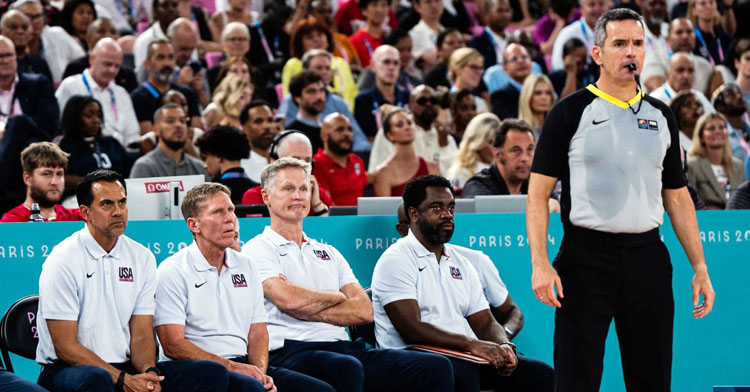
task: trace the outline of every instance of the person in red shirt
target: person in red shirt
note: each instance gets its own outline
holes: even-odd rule
[[[314,157],[315,164],[314,173],[320,187],[328,190],[336,206],[356,206],[358,197],[363,197],[364,187],[369,183],[364,163],[361,158],[352,153],[353,134],[351,124],[347,117],[338,113],[332,113],[325,117],[322,123],[321,136],[325,147],[319,150]]]
[[[68,154],[63,151],[55,144],[48,142],[39,142],[32,144],[21,152],[21,160],[23,171],[23,179],[27,188],[26,200],[20,205],[12,209],[2,216],[0,222],[28,222],[31,215],[32,203],[39,203],[40,212],[45,221],[80,221],[82,218],[78,209],[69,209],[58,204],[62,197],[65,183],[65,172],[68,162]]]
[[[288,130],[281,133],[274,138],[269,156],[271,163],[280,158],[286,157],[290,157],[298,159],[314,165],[313,161],[312,146],[308,137],[300,131],[292,130]],[[330,196],[327,191],[319,186],[315,176],[311,175],[310,179],[312,187],[310,203],[310,210],[308,216],[328,216],[329,207],[334,205],[334,201]],[[242,205],[251,205],[264,204],[260,185],[246,191],[242,198]]]
[[[358,0],[350,0],[345,2],[342,2],[336,13],[335,18],[339,33],[351,35],[365,25],[363,13]],[[388,13],[388,18],[385,24],[392,29],[398,28],[398,20],[393,10],[389,8]]]
[[[356,33],[348,38],[357,51],[361,64],[363,68],[369,66],[373,51],[379,46],[385,33],[384,22],[388,16],[389,6],[387,0],[359,0],[359,6],[366,21],[366,25],[358,30]]]

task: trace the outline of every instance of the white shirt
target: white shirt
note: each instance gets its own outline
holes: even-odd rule
[[[111,16],[110,18],[115,28],[119,31],[131,31],[133,29],[128,20],[129,15],[127,8],[124,8],[119,0],[95,0],[94,3],[108,12]],[[153,0],[130,0],[127,2],[131,3],[132,10],[130,10],[136,20],[152,20]]]
[[[154,22],[151,26],[137,37],[133,46],[133,50],[135,69],[135,73],[139,74],[144,67],[144,62],[147,58],[148,48],[151,42],[162,39],[167,39],[167,38],[161,27],[159,22]]]
[[[333,247],[313,240],[303,233],[304,241],[300,249],[293,241],[288,241],[267,225],[263,232],[256,236],[242,247],[242,253],[251,257],[258,268],[261,282],[271,278],[278,278],[282,272],[290,283],[312,289],[340,291],[343,286],[358,282],[345,258]],[[283,347],[285,339],[301,341],[329,341],[350,340],[345,328],[322,322],[302,321],[285,314],[266,298],[265,304],[268,315],[269,352]]]
[[[453,245],[454,250],[458,252],[468,260],[476,270],[481,283],[484,295],[490,305],[494,308],[498,307],[504,304],[508,297],[508,291],[506,285],[502,280],[497,269],[491,259],[486,254],[481,251],[475,250],[461,246]]]
[[[556,38],[551,55],[552,59],[552,70],[555,71],[564,69],[563,49],[566,42],[573,38],[577,38],[584,42],[587,48],[587,57],[590,61],[590,53],[591,49],[594,45],[594,34],[593,29],[581,18],[573,22],[562,29]]]
[[[651,52],[647,49],[643,65],[643,69],[640,74],[642,83],[644,83],[652,77],[660,77],[665,78],[670,67],[670,58],[669,51],[657,51]],[[695,71],[695,76],[694,87],[705,94],[708,90],[709,85],[714,69],[708,60],[700,56],[688,53],[689,57],[693,60]]]
[[[441,147],[438,140],[438,132],[433,126],[429,130],[425,130],[418,125],[414,124],[415,132],[415,137],[413,145],[416,154],[427,161],[437,163],[440,167],[441,173],[445,172],[452,162],[458,150],[454,137],[448,136],[448,143]],[[386,138],[381,127],[378,131],[375,137],[370,155],[368,168],[373,171],[393,154],[395,148],[393,143]]]
[[[241,159],[240,165],[244,170],[250,179],[257,183],[261,183],[261,176],[262,172],[269,163],[267,158],[260,155],[251,150],[250,153],[249,158],[245,159]]]
[[[62,113],[68,100],[75,95],[89,95],[98,100],[101,106],[104,119],[102,134],[106,136],[112,136],[124,146],[128,146],[131,143],[140,141],[140,130],[138,122],[129,93],[122,87],[118,85],[112,79],[104,89],[95,82],[88,68],[83,73],[70,76],[63,80],[55,93],[58,104]]]
[[[162,262],[157,270],[156,307],[154,321],[154,326],[169,324],[184,325],[186,339],[205,351],[224,358],[232,358],[247,355],[248,337],[251,325],[258,323],[265,323],[267,319],[263,301],[263,290],[259,278],[257,268],[248,257],[230,249],[226,249],[224,265],[219,275],[216,268],[208,263],[195,242]],[[170,360],[160,346],[160,361]]]
[[[40,39],[42,46],[42,56],[47,63],[51,73],[54,83],[59,83],[62,79],[65,69],[70,62],[87,54],[83,49],[62,27],[56,26],[44,26]]]
[[[153,315],[156,268],[155,258],[148,249],[124,235],[119,236],[115,245],[109,253],[105,252],[92,236],[86,226],[55,246],[43,265],[39,281],[40,304],[37,319],[39,342],[36,353],[36,361],[42,364],[50,364],[58,360],[47,326],[46,320],[78,321],[77,342],[91,351],[107,363],[122,363],[130,360],[130,318],[135,315]]]
[[[677,93],[666,81],[662,86],[649,93],[649,95],[660,100],[666,104],[669,105]],[[703,93],[695,89],[691,89],[691,91],[696,97],[699,102],[703,107],[704,113],[714,113],[715,111],[714,107],[712,106],[710,102]]]
[[[488,303],[483,294],[481,282],[475,269],[465,257],[463,251],[450,244],[444,244],[444,252],[438,264],[433,253],[426,249],[410,230],[408,235],[389,247],[379,259],[374,269],[372,281],[373,304],[375,323],[375,335],[380,348],[402,348],[407,345],[395,328],[384,310],[384,306],[399,300],[412,299],[418,302],[421,321],[428,323],[452,333],[461,334],[471,338],[477,338],[466,319],[470,315],[489,308]]]
[[[424,21],[420,19],[419,23],[414,26],[409,32],[409,35],[412,39],[412,55],[414,59],[419,59],[424,54],[431,51],[437,52],[437,45],[436,47],[438,33],[428,26]]]
[[[660,25],[660,36],[655,36],[649,28],[645,28],[645,49],[644,65],[648,58],[648,57],[657,56],[662,53],[669,53],[669,46],[666,39],[669,31],[669,24],[663,21]]]

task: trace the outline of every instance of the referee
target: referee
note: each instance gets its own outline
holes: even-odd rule
[[[604,14],[596,23],[591,57],[602,69],[597,85],[590,85],[564,99],[553,108],[544,124],[533,163],[528,194],[527,227],[531,249],[533,290],[540,302],[556,307],[554,345],[555,391],[599,391],[606,335],[613,317],[619,341],[626,388],[630,391],[670,391],[674,305],[672,290],[672,268],[668,252],[658,235],[665,208],[669,215],[676,234],[695,271],[692,283],[695,318],[702,318],[711,311],[715,294],[706,267],[693,206],[681,168],[677,123],[666,105],[641,93],[636,79],[644,58],[644,24],[639,15],[627,9],[615,9]],[[549,263],[546,246],[549,196],[558,178],[562,181],[561,217],[565,234],[553,268]]]

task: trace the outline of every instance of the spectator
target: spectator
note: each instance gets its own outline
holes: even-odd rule
[[[692,143],[692,138],[697,121],[704,113],[703,108],[698,99],[692,91],[685,91],[677,94],[670,104],[670,109],[674,114],[680,130],[679,137],[680,146],[685,151],[689,150]]]
[[[120,36],[110,20],[105,18],[99,18],[90,24],[86,36],[87,45],[91,52],[99,41],[104,38],[110,38],[116,41]],[[116,84],[126,89],[130,94],[138,85],[134,71],[120,62],[120,67],[114,79]],[[90,67],[89,55],[84,55],[69,62],[65,68],[63,75],[63,79],[71,76],[80,74]]]
[[[372,180],[375,196],[400,196],[403,192],[406,185],[410,180],[427,174],[439,174],[439,168],[437,164],[425,160],[417,155],[414,149],[415,132],[411,120],[403,109],[389,105],[385,105],[380,108],[380,115],[383,119],[383,132],[388,141],[394,144],[394,150],[389,158],[375,169]]]
[[[179,17],[177,9],[177,1],[171,0],[153,0],[153,23],[148,29],[138,35],[133,46],[133,51],[136,75],[143,75],[142,68],[148,68],[145,62],[149,60],[150,49],[154,41],[164,41],[168,39],[165,33],[172,22]]]
[[[126,89],[116,84],[115,79],[123,59],[123,53],[116,41],[111,38],[103,38],[97,42],[91,51],[90,58],[90,68],[85,69],[83,73],[67,77],[60,85],[55,94],[58,103],[61,108],[65,108],[68,100],[75,95],[90,95],[102,104],[104,122],[103,127],[103,135],[114,137],[123,147],[137,149],[140,138],[140,130],[138,126],[136,115],[131,98]]]
[[[85,226],[55,246],[43,265],[39,286],[39,309],[37,315],[39,342],[35,359],[43,366],[37,384],[52,391],[129,390],[198,391],[221,391],[218,380],[227,379],[226,368],[203,361],[168,361],[155,365],[156,346],[153,330],[154,299],[156,280],[156,260],[147,248],[124,235],[127,224],[127,191],[123,177],[111,171],[99,170],[86,176],[77,189],[77,196]]]
[[[438,88],[438,86],[443,86],[450,88],[452,84],[448,77],[449,69],[449,63],[451,55],[460,48],[466,47],[463,35],[460,31],[454,28],[449,28],[442,31],[438,36],[436,45],[438,49],[438,60],[424,75],[424,83],[433,88]]]
[[[354,114],[356,120],[369,140],[373,140],[378,130],[383,127],[379,120],[378,109],[386,103],[399,106],[403,106],[408,103],[409,92],[398,88],[397,83],[400,66],[400,59],[398,51],[390,45],[382,45],[374,51],[371,67],[376,75],[375,89],[362,91],[356,98]]]
[[[700,117],[696,125],[691,147],[688,153],[688,183],[694,187],[700,197],[705,203],[708,209],[724,209],[733,192],[745,181],[744,164],[732,155],[728,138],[726,117],[719,113],[707,113]]]
[[[748,136],[750,133],[750,125],[745,119],[748,109],[742,96],[741,89],[734,83],[726,83],[714,92],[712,103],[716,111],[724,115],[727,120],[728,134],[732,155],[744,163],[750,153],[750,147],[747,142]]]
[[[646,23],[644,27],[646,51],[644,59],[645,64],[647,58],[658,53],[668,53],[670,49],[668,45],[667,38],[669,31],[669,25],[666,21],[668,16],[666,0],[647,0],[640,3],[643,21]]]
[[[299,108],[297,115],[293,121],[287,125],[288,129],[298,130],[305,134],[310,140],[312,144],[313,151],[316,151],[323,146],[320,133],[321,129],[321,120],[320,115],[325,108],[326,97],[327,93],[323,80],[318,74],[308,71],[304,71],[293,77],[290,83],[290,93],[295,103]]]
[[[255,76],[251,65],[245,56],[238,56],[228,58],[218,65],[218,72],[211,88],[211,93],[215,95],[216,88],[227,76],[232,74],[240,77],[253,85],[253,91],[257,90],[257,86],[254,82]]]
[[[736,189],[733,193],[730,199],[727,204],[727,209],[750,209],[750,181],[746,181]]]
[[[424,72],[430,69],[437,62],[437,48],[436,43],[438,34],[444,29],[440,22],[444,9],[442,0],[413,0],[412,3],[415,11],[419,14],[420,18],[419,23],[408,32],[413,41],[412,56],[417,64],[417,68]]]
[[[533,32],[533,38],[535,43],[540,46],[540,50],[544,55],[548,55],[552,53],[553,46],[558,35],[564,27],[580,17],[580,13],[577,8],[578,4],[578,0],[560,0],[558,1],[550,2],[549,6],[548,13],[539,19]]]
[[[326,89],[325,107],[320,114],[320,118],[323,118],[329,114],[334,113],[339,113],[345,115],[349,120],[354,132],[354,151],[361,151],[370,150],[371,145],[359,126],[345,101],[337,94],[331,92],[330,87],[332,79],[331,66],[331,54],[325,50],[313,49],[304,54],[302,58],[303,70],[312,72],[317,74],[321,77]],[[287,121],[286,127],[297,119],[299,109],[291,94],[286,94],[279,107],[278,111],[284,115]]]
[[[65,176],[65,189],[67,194],[72,194],[81,180],[85,175],[98,169],[106,169],[114,171],[123,176],[129,175],[130,163],[127,153],[120,143],[111,136],[105,136],[102,131],[104,120],[102,106],[98,100],[86,95],[74,95],[68,99],[63,111],[62,120],[63,137],[59,144],[61,149],[69,154],[69,163]]]
[[[157,177],[192,175],[198,174],[206,176],[206,181],[210,180],[206,172],[202,161],[185,153],[185,147],[187,140],[187,133],[186,114],[180,105],[173,103],[168,103],[159,108],[154,115],[154,131],[159,140],[156,148],[135,161],[130,176],[132,178]]]
[[[482,76],[484,59],[480,53],[475,49],[471,48],[460,48],[453,52],[449,61],[449,68],[448,77],[452,84],[451,91],[454,92],[461,90],[468,90],[474,92],[474,98],[477,111],[482,112],[488,111],[488,104],[478,91],[482,80]]]
[[[294,159],[283,158],[264,169],[262,177],[263,197],[271,216],[270,226],[243,246],[242,253],[251,256],[259,269],[269,317],[269,365],[282,367],[302,373],[330,386],[333,390],[350,391],[402,389],[413,391],[453,391],[448,362],[438,355],[397,350],[382,351],[367,347],[361,342],[350,342],[344,326],[372,323],[372,308],[369,298],[357,281],[344,257],[332,246],[319,243],[303,233],[303,221],[310,206],[310,165]],[[337,369],[334,373],[326,369]]]
[[[42,74],[52,81],[52,77],[48,66],[45,60],[38,56],[27,53],[27,47],[31,36],[30,19],[24,14],[17,10],[9,10],[0,19],[0,34],[11,39],[14,45],[16,53],[18,71],[24,73],[31,73]]]
[[[535,141],[533,131],[524,120],[509,119],[503,121],[495,136],[493,147],[494,164],[469,179],[463,188],[462,196],[467,198],[479,195],[507,195],[528,194],[528,181],[535,148]]]
[[[414,67],[414,62],[411,56],[412,40],[405,30],[395,29],[385,34],[381,44],[394,46],[399,51],[400,65],[400,73],[397,81],[397,85],[406,90],[411,90],[413,86],[422,84],[421,79],[416,75]],[[372,89],[375,85],[375,75],[371,67],[367,67],[361,72],[357,81],[358,90],[362,91]]]
[[[208,17],[206,11],[197,4],[193,6],[190,0],[178,0],[177,10],[180,17],[185,18],[194,22],[196,27],[199,32],[199,52],[204,53],[214,51],[220,51],[220,45],[214,41],[213,35],[209,25]]]
[[[744,38],[745,39],[740,39],[735,47],[734,56],[734,63],[737,73],[736,83],[740,88],[746,105],[750,108],[750,39]]]
[[[359,74],[363,67],[356,48],[349,40],[350,34],[343,34],[338,32],[334,17],[332,4],[332,0],[320,0],[311,2],[309,14],[324,25],[332,34],[334,45],[334,49],[331,55],[343,58],[350,66],[354,74]],[[384,24],[384,32],[390,29]],[[288,24],[290,28],[296,24]]]
[[[734,38],[721,27],[722,17],[719,13],[717,8],[716,1],[696,0],[690,0],[688,4],[687,17],[695,27],[695,33],[697,40],[696,45],[693,49],[693,53],[707,59],[713,66],[726,65],[728,60],[724,53],[730,53],[734,42]],[[731,19],[729,31],[735,30],[736,26],[732,7],[726,7],[725,17]]]
[[[484,58],[484,65],[485,69],[496,64],[502,65],[503,61],[503,53],[508,43],[505,29],[511,24],[512,10],[510,4],[510,0],[488,0],[484,2],[484,8],[482,13],[486,13],[486,17],[487,25],[482,33],[469,42],[468,46],[477,50],[481,53]]]
[[[161,98],[168,90],[176,90],[182,93],[187,99],[189,110],[186,114],[190,116],[190,126],[200,128],[202,124],[197,97],[193,91],[170,82],[175,69],[175,56],[173,46],[169,41],[163,39],[154,41],[149,44],[146,59],[144,64],[148,72],[148,80],[131,93],[131,97],[142,135],[152,130],[154,112],[161,106]]]
[[[199,102],[202,107],[207,106],[211,100],[211,95],[208,84],[206,80],[206,73],[203,64],[198,59],[198,54],[197,49],[199,41],[198,29],[190,19],[180,17],[174,20],[168,27],[167,32],[167,36],[173,46],[175,54],[175,73],[172,78],[173,82],[183,87],[192,89],[196,94]]]
[[[265,101],[257,100],[248,104],[242,111],[240,115],[240,121],[242,124],[242,128],[249,140],[251,149],[248,158],[241,161],[241,165],[251,180],[259,184],[262,171],[269,163],[269,156],[273,140],[279,134],[275,126],[276,121],[273,111]]]
[[[366,21],[366,25],[358,30],[357,32],[349,37],[349,40],[356,49],[362,67],[368,67],[370,63],[373,51],[380,45],[385,32],[383,25],[388,15],[389,7],[387,0],[358,0],[361,9]]]
[[[321,137],[323,141],[323,148],[314,155],[315,166],[313,172],[321,188],[327,189],[336,206],[356,206],[358,197],[362,197],[364,193],[364,187],[369,183],[365,165],[361,158],[351,153],[353,144],[353,133],[351,124],[346,116],[336,113],[332,113],[323,118],[321,133]]]
[[[491,367],[477,365],[461,359],[448,358],[453,366],[452,374],[456,390],[480,390],[480,385],[500,390],[549,391],[553,389],[554,371],[549,365],[516,353],[516,348],[510,339],[522,323],[522,313],[510,297],[491,260],[481,252],[449,244],[454,230],[455,199],[447,179],[437,176],[424,176],[409,183],[403,197],[410,233],[390,247],[379,259],[373,273],[373,306],[376,320],[375,333],[379,346],[386,348],[402,348],[409,344],[424,344],[449,349],[467,351],[488,361]],[[449,272],[453,280],[442,277]],[[493,286],[488,287],[487,281],[493,282]]]
[[[206,74],[211,94],[220,81],[219,74],[221,69],[226,66],[229,59],[246,56],[249,52],[250,48],[250,31],[247,25],[237,22],[230,22],[224,28],[220,37],[221,49],[225,58],[223,62],[208,69]],[[247,60],[249,72],[251,69],[251,62]]]
[[[298,131],[290,130],[277,135],[271,148],[270,163],[286,157],[293,158],[311,164],[313,161],[313,156],[311,144],[307,136]],[[327,191],[319,186],[315,176],[310,175],[310,199],[306,215],[311,216],[328,216],[329,207],[334,205],[333,199]],[[257,186],[246,191],[242,199],[242,205],[253,204],[265,204],[262,186]],[[263,181],[263,174],[261,178]]]
[[[493,147],[495,135],[500,128],[501,122],[497,116],[491,113],[482,113],[473,118],[469,123],[461,141],[458,151],[452,164],[446,173],[446,177],[450,182],[455,193],[460,195],[467,180],[484,169],[488,169],[493,162],[494,158],[493,153]]]
[[[0,222],[28,222],[31,215],[31,208],[33,203],[39,203],[40,212],[45,221],[77,221],[82,220],[79,209],[69,209],[58,204],[62,198],[65,185],[65,171],[68,164],[68,155],[55,144],[48,142],[41,142],[32,144],[21,152],[21,162],[23,169],[23,180],[26,186],[26,197],[23,203],[4,214]]]
[[[710,102],[703,93],[692,88],[694,84],[695,74],[695,67],[690,57],[687,53],[680,52],[674,54],[670,61],[670,68],[667,74],[667,81],[660,87],[650,93],[652,97],[656,98],[669,105],[672,99],[678,92],[687,91],[691,91],[698,99],[703,107],[705,113],[711,113],[715,111]]]
[[[333,39],[330,31],[314,18],[308,18],[300,21],[292,34],[291,51],[292,56],[284,66],[282,77],[283,89],[284,94],[288,93],[290,81],[292,77],[303,70],[301,59],[303,54],[312,49],[321,49],[332,53],[334,48]],[[352,110],[354,106],[354,100],[358,92],[349,64],[342,57],[331,56],[331,70],[333,74],[331,91],[337,93],[343,97]]]
[[[231,74],[223,79],[214,93],[212,103],[206,109],[203,114],[207,126],[212,127],[215,125],[230,125],[234,127],[241,128],[240,115],[243,108],[252,101],[254,92],[254,86],[245,78],[237,74]]]
[[[340,3],[335,15],[337,30],[343,34],[349,36],[353,34],[365,25],[364,16],[358,0],[345,0]],[[384,22],[391,30],[398,28],[398,20],[393,10],[389,6],[388,17]]]
[[[537,74],[528,76],[523,84],[519,99],[519,119],[524,121],[531,126],[534,133],[534,138],[538,140],[546,116],[556,101],[556,98],[553,86],[549,78],[543,74]]]
[[[240,163],[241,159],[248,158],[250,149],[247,137],[241,130],[229,125],[218,125],[205,132],[196,142],[196,146],[200,149],[206,170],[213,182],[222,184],[231,190],[230,194],[232,203],[240,204],[242,197],[247,190],[260,184],[251,180],[245,172]]]
[[[549,77],[556,93],[561,99],[586,86],[591,83],[595,82],[596,78],[595,74],[591,71],[592,66],[587,66],[587,49],[584,42],[576,38],[571,38],[564,46],[563,51],[564,69],[552,72]]]
[[[89,50],[86,42],[86,35],[89,25],[97,18],[97,14],[94,3],[90,0],[71,0],[64,3],[60,16],[60,25],[76,42],[82,48],[85,53]]]
[[[31,37],[27,45],[29,54],[42,57],[46,61],[52,76],[52,82],[59,83],[62,79],[63,72],[67,64],[77,58],[85,55],[85,51],[62,27],[56,26],[50,27],[45,24],[44,11],[41,3],[37,0],[19,0],[12,3],[10,9],[19,10],[31,20]]]
[[[468,90],[460,90],[449,95],[449,105],[450,111],[447,116],[449,120],[447,123],[452,123],[452,128],[451,132],[459,139],[461,139],[469,123],[477,114],[476,97]]]
[[[263,20],[250,26],[250,49],[246,57],[261,74],[266,76],[267,85],[258,83],[259,87],[264,91],[263,96],[269,99],[275,94],[275,85],[282,82],[282,68],[290,57],[290,36],[284,31],[284,24],[288,19],[291,10],[282,2],[266,2],[263,6]],[[260,1],[254,1],[255,5]]]
[[[492,93],[491,99],[492,105],[492,112],[502,119],[513,118],[518,118],[519,99],[523,83],[530,74],[531,70],[531,59],[526,49],[521,44],[509,44],[504,53],[504,69],[509,77],[508,83],[502,88]]]
[[[256,12],[252,11],[248,12],[248,9],[251,3],[251,0],[228,0],[229,7],[227,10],[214,13],[210,20],[209,25],[213,37],[219,42],[218,39],[222,34],[226,26],[230,23],[237,22],[247,26],[252,26],[255,22],[260,20],[260,15]]]
[[[204,132],[202,129],[188,126],[187,139],[185,146],[185,152],[194,157],[199,158],[200,155],[195,146],[194,143]],[[176,90],[170,90],[162,95],[161,100],[162,105],[169,103],[175,103],[182,107],[185,113],[189,112],[187,101],[184,95],[180,92]],[[141,136],[141,154],[144,154],[152,150],[158,144],[157,136],[153,130]],[[186,123],[190,125],[190,116],[187,116]]]
[[[594,45],[594,27],[597,20],[613,6],[611,0],[580,0],[580,6],[581,16],[579,20],[570,24],[561,30],[557,36],[554,42],[551,54],[551,62],[553,71],[564,69],[563,54],[563,46],[572,38],[577,38],[584,42],[589,52]],[[590,57],[586,60],[590,63]]]

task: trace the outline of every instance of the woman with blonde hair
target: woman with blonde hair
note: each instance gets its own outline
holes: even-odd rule
[[[216,89],[214,93],[212,103],[204,110],[203,115],[208,130],[214,125],[230,125],[242,129],[242,126],[239,119],[242,109],[253,100],[254,86],[243,76],[236,74],[228,74],[221,82]]]
[[[744,170],[742,162],[732,156],[728,135],[726,118],[719,112],[703,114],[697,121],[693,135],[692,144],[688,153],[688,183],[694,187],[699,196],[705,203],[708,209],[724,209],[733,191],[737,189],[745,180]]]
[[[427,162],[416,154],[413,145],[415,137],[415,131],[410,118],[403,108],[387,104],[379,108],[382,119],[384,136],[394,145],[394,150],[390,157],[377,168],[370,179],[374,189],[374,196],[401,196],[408,182],[415,178],[429,174],[439,174],[438,165],[432,162]]]
[[[458,194],[468,179],[472,177],[478,172],[486,168],[489,168],[493,161],[493,145],[496,132],[500,129],[501,121],[494,113],[482,113],[473,118],[469,123],[464,134],[457,153],[452,164],[446,173],[446,177],[451,183]]]
[[[687,13],[687,18],[692,22],[695,29],[695,44],[694,53],[707,59],[713,66],[724,65],[729,65],[727,60],[730,56],[734,38],[729,34],[734,34],[736,27],[736,20],[733,12],[731,6],[726,9],[723,16],[719,14],[716,2],[716,0],[690,0],[688,4]]]
[[[479,88],[484,70],[484,57],[475,48],[464,47],[455,50],[451,55],[448,62],[448,77],[452,85],[450,92],[456,92],[464,89],[472,91],[478,112],[487,112],[489,105],[489,97],[486,92],[480,93]],[[481,95],[487,95],[486,97]]]
[[[519,98],[519,119],[526,121],[531,127],[534,133],[535,141],[539,139],[542,127],[547,114],[555,103],[556,99],[554,88],[549,78],[543,74],[532,74],[527,77],[523,84]]]

